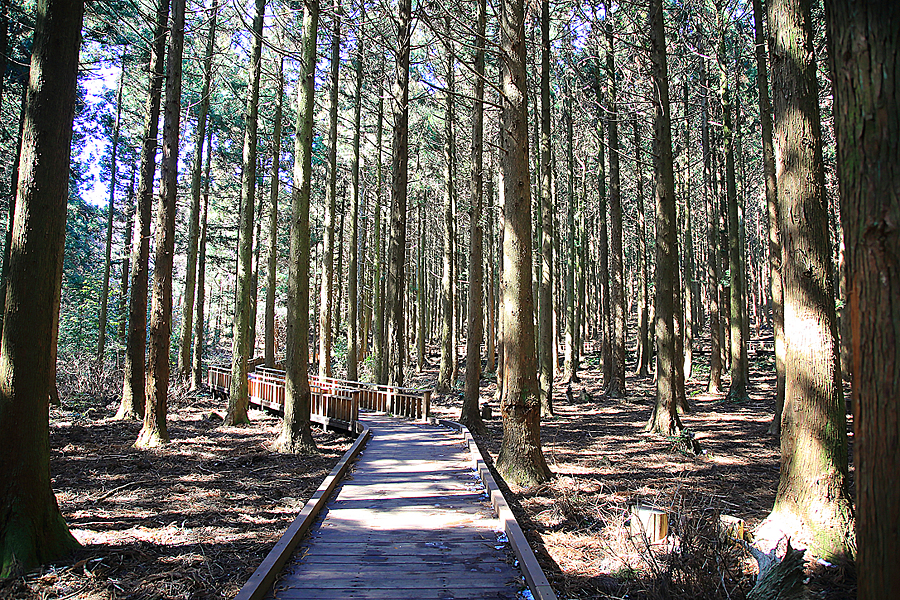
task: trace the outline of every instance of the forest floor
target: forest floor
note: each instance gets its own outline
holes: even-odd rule
[[[226,406],[203,393],[197,399],[184,394],[170,399],[168,421],[171,444],[144,451],[133,447],[141,426],[140,422],[112,420],[118,403],[88,398],[63,400],[63,408],[51,409],[51,469],[54,490],[67,525],[83,547],[71,559],[18,578],[0,582],[0,598],[89,600],[134,599],[232,599],[353,441],[348,437],[313,429],[320,455],[298,457],[274,452],[272,444],[280,431],[281,418],[251,409],[249,427],[223,427]]]
[[[557,377],[553,393],[554,417],[541,419],[542,448],[554,479],[533,488],[512,488],[507,495],[550,582],[561,598],[634,598],[657,599],[743,598],[754,582],[758,566],[744,549],[719,537],[719,515],[741,518],[749,540],[771,510],[778,484],[780,453],[778,437],[768,432],[774,409],[774,355],[770,336],[767,344],[755,343],[750,355],[752,385],[744,402],[730,402],[725,399],[729,378],[724,376],[722,393],[706,394],[708,367],[705,353],[695,353],[693,376],[685,384],[692,411],[680,417],[701,447],[697,456],[679,450],[675,440],[643,432],[655,399],[654,377],[636,377],[630,364],[626,399],[613,399],[603,396],[598,355],[590,353],[583,359],[579,382],[569,386]],[[808,567],[809,591],[814,598],[855,598],[855,581],[850,567],[829,568],[813,560]],[[629,532],[629,508],[637,504],[660,508],[669,514],[669,542],[650,545]],[[496,459],[503,436],[495,378],[482,380],[481,399],[489,401],[494,419],[486,422],[488,434],[477,439],[484,453]],[[454,393],[434,398],[433,411],[444,418],[459,419],[465,370],[461,369]],[[420,374],[409,384],[420,385],[437,380],[436,367]],[[440,355],[429,357],[436,366]],[[781,541],[779,555],[784,552],[785,540]]]
[[[686,391],[694,410],[681,418],[700,444],[700,455],[684,454],[674,441],[642,432],[655,396],[654,378],[627,376],[627,398],[613,400],[602,395],[598,355],[589,351],[570,394],[560,378],[554,383],[554,417],[541,420],[542,445],[554,479],[538,487],[507,489],[507,496],[559,598],[674,599],[743,598],[755,579],[756,564],[743,549],[718,537],[719,514],[741,518],[750,532],[764,520],[772,507],[778,482],[780,444],[768,431],[774,404],[774,361],[770,340],[763,351],[756,342],[750,356],[752,386],[746,402],[727,402],[723,394],[706,394],[706,357],[699,352]],[[232,599],[350,443],[348,437],[314,430],[321,455],[301,458],[276,453],[272,447],[281,423],[276,416],[252,410],[250,427],[222,427],[225,406],[202,393],[197,398],[176,389],[169,408],[170,444],[150,451],[132,448],[141,426],[138,422],[112,420],[118,399],[63,394],[63,408],[51,409],[51,473],[58,502],[70,529],[83,546],[71,559],[0,584],[0,598],[88,600],[133,599]],[[650,545],[629,534],[629,508],[638,503],[660,507],[669,514],[670,542]],[[829,568],[813,562],[809,568],[811,598],[855,598],[855,586],[851,569]],[[503,436],[494,374],[482,380],[481,399],[489,404],[495,418],[486,422],[488,434],[478,440],[488,460],[496,456]],[[433,411],[438,417],[459,418],[465,369],[462,364],[454,393],[433,398]],[[437,377],[437,366],[412,376],[407,385],[432,387]],[[428,360],[436,366],[440,356],[434,351]]]

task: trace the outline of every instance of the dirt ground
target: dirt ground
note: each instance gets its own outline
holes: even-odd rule
[[[696,352],[694,373],[685,386],[694,410],[681,418],[703,449],[698,456],[682,453],[672,441],[642,432],[656,394],[652,377],[636,378],[629,369],[626,399],[608,399],[602,395],[598,357],[591,352],[582,360],[581,381],[568,389],[560,379],[555,382],[554,417],[541,421],[543,451],[555,478],[536,488],[507,490],[507,496],[559,598],[726,598],[741,599],[752,585],[757,567],[745,550],[718,537],[719,514],[742,519],[750,532],[766,517],[774,501],[779,469],[778,439],[767,432],[773,411],[774,373],[771,343],[756,344],[750,355],[752,384],[749,401],[734,403],[704,392],[707,375],[705,354]],[[271,449],[280,423],[276,416],[252,410],[250,427],[234,428],[221,426],[225,407],[205,394],[197,398],[182,393],[171,401],[169,420],[172,443],[154,451],[133,449],[140,423],[112,421],[116,402],[83,398],[51,411],[51,469],[54,487],[63,515],[83,549],[69,560],[0,584],[0,599],[216,599],[233,597],[351,442],[341,435],[315,431],[321,454],[312,458],[281,455]],[[670,543],[650,545],[629,534],[629,508],[635,504],[650,504],[669,512]],[[808,570],[811,598],[855,598],[852,570],[814,564]],[[494,375],[488,374],[482,382],[482,400],[493,408],[487,436],[478,440],[486,456],[496,457],[503,436]],[[453,394],[433,398],[435,416],[458,419],[463,385],[464,365]],[[440,358],[435,348],[428,358],[433,367],[412,375],[406,384],[433,387]]]
[[[196,399],[182,396],[169,410],[170,444],[147,451],[132,447],[140,429],[139,422],[111,420],[116,404],[97,407],[95,401],[82,401],[51,411],[51,470],[56,497],[70,530],[84,547],[69,560],[0,584],[0,599],[205,599],[233,598],[353,440],[341,435],[314,429],[320,455],[299,457],[273,452],[272,445],[280,429],[280,418],[252,409],[250,427],[222,427],[225,406],[205,394]]]

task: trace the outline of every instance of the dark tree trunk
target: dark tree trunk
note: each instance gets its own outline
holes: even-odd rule
[[[782,271],[785,311],[785,400],[781,436],[781,474],[772,517],[801,522],[810,532],[809,550],[826,559],[853,554],[856,548],[852,504],[849,496],[845,407],[842,402],[833,287],[834,283],[825,188],[815,57],[813,49],[809,0],[773,0],[767,7],[773,40],[773,88],[779,90],[774,99],[779,216],[783,256]]]
[[[296,128],[294,147],[294,186],[292,193],[286,329],[286,358],[285,407],[281,434],[276,444],[282,451],[290,453],[307,453],[317,451],[311,431],[311,398],[309,380],[310,233],[309,214],[312,170],[313,120],[319,4],[317,0],[305,0],[301,46],[302,60],[298,89]]]
[[[386,381],[385,361],[387,355],[385,345],[386,340],[385,331],[385,309],[383,265],[382,216],[381,194],[382,186],[382,152],[384,121],[384,94],[379,92],[377,108],[376,159],[375,224],[373,235],[374,245],[373,249],[375,257],[373,275],[375,321],[373,334],[374,352],[374,378],[376,383],[383,385]],[[384,61],[380,72],[384,73]]]
[[[206,292],[205,285],[206,259],[206,249],[208,233],[208,212],[210,179],[212,128],[208,128],[206,161],[202,202],[202,211],[200,225],[196,295],[196,313],[192,365],[192,382],[191,389],[196,390],[202,387],[202,363],[205,347],[205,337],[206,333],[204,317]]]
[[[348,324],[347,379],[354,381],[358,379],[357,369],[358,353],[358,276],[360,175],[360,142],[361,110],[364,70],[364,46],[365,6],[362,2],[358,33],[356,65],[356,85],[354,105],[354,124],[352,178],[352,192],[350,212],[350,231],[348,277]]]
[[[145,370],[148,281],[149,277],[150,223],[158,141],[158,127],[162,85],[164,77],[164,58],[170,4],[168,0],[159,0],[149,66],[150,80],[141,156],[137,211],[136,234],[133,239],[132,255],[131,290],[129,305],[129,322],[124,369],[124,378],[122,400],[115,418],[143,418],[145,411]]]
[[[835,100],[834,110],[837,141],[842,224],[846,239],[849,308],[852,336],[852,380],[855,431],[857,564],[858,598],[862,600],[891,597],[900,587],[900,569],[896,568],[896,545],[900,522],[900,491],[895,480],[900,468],[900,433],[897,400],[900,395],[900,360],[898,354],[900,311],[900,244],[896,225],[900,220],[900,153],[896,142],[900,134],[900,79],[897,75],[900,62],[900,5],[891,2],[834,0],[826,5]]]
[[[552,237],[553,199],[551,193],[551,110],[550,83],[550,33],[549,0],[541,0],[541,86],[540,125],[541,129],[540,142],[540,172],[539,176],[541,204],[541,279],[538,286],[539,298],[539,340],[538,344],[539,354],[541,397],[542,411],[545,407],[552,414],[552,390],[555,366],[553,362],[553,327],[552,292],[553,262]]]
[[[393,385],[403,386],[406,352],[403,301],[405,266],[407,197],[408,191],[408,143],[409,67],[412,29],[411,22],[411,0],[399,0],[397,19],[397,57],[395,79],[392,95],[394,117],[392,151],[392,191],[385,305],[388,322],[387,334],[388,372],[387,380]]]
[[[650,361],[653,354],[649,339],[649,327],[648,262],[647,239],[643,192],[641,145],[640,131],[637,113],[633,119],[633,126],[635,149],[635,177],[637,192],[637,203],[638,221],[637,225],[638,249],[638,259],[640,267],[639,279],[640,277],[640,312],[638,330],[638,346],[639,350],[636,362],[636,372],[638,376],[645,377],[649,375]]]
[[[76,82],[84,2],[45,0],[38,2],[30,74],[19,183],[17,190],[18,214],[11,226],[12,240],[0,359],[0,434],[6,450],[0,453],[0,471],[5,475],[0,491],[0,577],[16,576],[39,565],[62,557],[79,545],[66,528],[51,486],[48,398],[54,386],[55,367],[48,349],[55,341],[61,289],[71,140],[76,96]]]
[[[124,317],[127,313],[130,273],[130,249],[133,242],[134,234],[135,190],[135,179],[136,169],[132,167],[130,176],[129,189],[125,211],[126,217],[126,222],[122,238],[122,262],[119,303],[119,310],[120,318],[118,328],[118,336],[120,340],[126,340],[127,321]]]
[[[170,367],[169,356],[171,337],[172,291],[172,273],[174,253],[176,205],[181,103],[182,61],[184,38],[185,0],[173,0],[171,27],[168,43],[166,77],[166,99],[164,113],[163,152],[160,171],[161,185],[157,203],[155,225],[155,254],[150,323],[146,400],[143,427],[135,444],[139,447],[151,447],[168,442],[169,438],[166,423]]]
[[[278,200],[280,184],[282,135],[282,127],[284,84],[283,64],[284,60],[282,55],[277,62],[276,79],[276,103],[273,130],[273,140],[269,216],[268,226],[269,232],[267,266],[266,300],[264,321],[265,325],[264,340],[264,355],[265,365],[270,368],[275,366],[275,355],[277,351],[275,339],[275,308],[277,277],[278,217]]]
[[[705,59],[702,64],[701,78],[703,93],[701,97],[702,107],[702,119],[703,183],[706,216],[707,220],[707,289],[710,338],[708,393],[719,393],[722,387],[721,378],[722,373],[719,298],[719,265],[717,225],[718,221],[718,212],[716,208],[716,195],[713,184],[714,172],[709,130],[710,120],[708,101],[708,80]]]
[[[533,485],[548,480],[551,474],[541,450],[540,433],[540,392],[537,376],[534,336],[530,210],[531,206],[528,161],[528,127],[527,123],[524,21],[524,0],[508,0],[503,3],[501,15],[503,98],[501,116],[501,167],[504,185],[503,334],[503,395],[501,399],[501,410],[503,421],[503,438],[496,465],[505,481],[519,485]]]
[[[453,283],[455,279],[454,264],[455,219],[453,198],[455,185],[453,164],[455,151],[454,128],[454,97],[455,87],[454,66],[455,62],[450,33],[450,16],[445,19],[445,39],[447,91],[445,95],[444,136],[443,144],[444,162],[444,225],[442,283],[442,297],[441,358],[436,389],[443,392],[449,392],[455,384],[455,353],[454,348],[456,341],[454,334],[455,299]]]

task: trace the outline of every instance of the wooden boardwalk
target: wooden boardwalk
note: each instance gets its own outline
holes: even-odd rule
[[[355,467],[340,486],[314,527],[298,547],[267,597],[282,600],[346,599],[359,598],[388,599],[514,599],[525,586],[514,556],[471,463],[469,452],[457,433],[432,426],[395,419],[384,415],[369,414],[364,417],[373,432]]]

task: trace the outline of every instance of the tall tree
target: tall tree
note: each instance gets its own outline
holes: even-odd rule
[[[155,224],[155,254],[149,337],[148,368],[143,426],[136,443],[138,447],[152,447],[169,441],[166,423],[170,367],[169,356],[171,337],[172,291],[172,273],[174,253],[176,205],[180,126],[183,46],[184,42],[185,0],[173,0],[171,26],[168,43],[166,77],[166,99],[164,111],[163,153],[160,171],[161,184],[157,204]]]
[[[854,519],[849,495],[845,409],[842,401],[833,288],[834,283],[825,184],[815,58],[809,0],[772,0],[768,5],[768,18],[773,38],[773,77],[775,121],[774,137],[778,187],[779,218],[783,257],[782,268],[785,328],[785,404],[782,418],[780,479],[772,517],[792,524],[800,521],[809,531],[809,550],[826,559],[855,553]]]
[[[450,30],[450,18],[448,14],[445,18],[445,38],[447,90],[445,96],[444,135],[443,145],[444,155],[444,227],[441,298],[442,315],[441,336],[441,358],[437,386],[440,391],[449,392],[455,382],[453,378],[455,354],[453,348],[455,343],[454,324],[455,302],[453,284],[455,277],[454,269],[455,223],[454,204],[453,200],[455,183],[453,166],[455,149],[454,130],[455,61]]]
[[[116,95],[116,114],[113,126],[111,143],[110,186],[107,210],[106,248],[100,302],[100,311],[98,329],[98,342],[97,353],[98,361],[102,364],[105,352],[109,294],[110,274],[112,258],[113,231],[115,218],[115,192],[118,174],[118,148],[122,107],[122,94],[124,85],[125,65],[126,53],[123,49],[120,66],[120,72]]]
[[[540,171],[539,176],[541,208],[541,266],[540,270],[541,278],[538,288],[539,326],[538,353],[539,357],[542,412],[548,413],[552,412],[552,389],[555,366],[553,362],[553,320],[552,297],[553,258],[552,235],[553,203],[551,192],[551,107],[550,84],[550,33],[549,0],[542,0],[540,23],[541,30],[540,113]]]
[[[709,373],[707,393],[719,393],[721,389],[722,359],[719,290],[720,275],[719,270],[718,231],[718,212],[716,208],[716,194],[714,190],[714,175],[710,133],[710,117],[707,90],[709,89],[706,65],[706,59],[701,63],[701,85],[703,92],[701,99],[702,118],[701,129],[701,138],[703,158],[703,186],[707,224],[707,294],[709,306],[710,349],[709,356]]]
[[[648,263],[647,238],[644,207],[641,148],[640,128],[637,113],[632,120],[635,149],[635,175],[637,198],[638,221],[637,226],[638,248],[640,298],[639,302],[640,310],[638,330],[639,352],[637,358],[636,372],[640,376],[648,376],[650,367],[650,360],[653,353],[649,338],[649,322]]]
[[[186,377],[191,367],[191,339],[194,310],[199,230],[201,186],[201,175],[203,163],[203,154],[210,100],[210,93],[212,74],[212,64],[215,47],[216,28],[218,8],[218,0],[214,0],[210,13],[209,29],[203,67],[203,81],[195,134],[195,149],[191,171],[191,200],[189,217],[188,246],[186,260],[185,286],[182,305],[182,327],[178,358],[178,372],[182,377]]]
[[[900,220],[900,158],[897,141],[900,131],[900,79],[897,75],[900,62],[900,4],[875,0],[856,2],[836,0],[826,5],[835,102],[835,116],[842,223],[845,236],[853,357],[852,380],[855,434],[858,598],[865,600],[889,597],[900,588],[900,573],[893,558],[900,524],[900,490],[896,484],[896,475],[900,470],[900,424],[897,401],[900,396],[900,358],[898,352],[900,314],[900,247],[896,225]]]
[[[411,0],[399,0],[395,23],[397,36],[395,79],[392,91],[392,108],[394,118],[392,148],[392,179],[390,221],[390,235],[388,249],[388,267],[385,297],[385,312],[387,316],[387,359],[388,371],[387,380],[393,385],[402,386],[404,379],[404,367],[406,351],[403,302],[406,241],[406,221],[408,186],[408,166],[409,72],[412,29],[411,14]]]
[[[145,377],[150,238],[150,223],[158,141],[158,128],[162,86],[165,66],[164,62],[170,1],[158,0],[149,64],[149,87],[140,162],[140,175],[138,188],[136,234],[133,239],[131,262],[132,266],[129,305],[129,323],[124,366],[124,377],[122,399],[115,418],[143,418],[145,410]]]
[[[652,95],[655,113],[654,126],[654,164],[657,175],[655,192],[657,244],[656,251],[656,299],[657,395],[655,404],[646,430],[673,436],[683,428],[677,412],[676,383],[676,360],[682,360],[675,352],[673,317],[674,310],[674,275],[677,268],[675,219],[676,207],[671,129],[671,115],[664,21],[663,0],[651,0],[649,10],[650,55],[652,67],[651,76],[654,90]]]
[[[258,108],[261,68],[261,57],[265,0],[256,0],[255,13],[251,31],[252,43],[243,149],[240,222],[238,250],[238,275],[236,285],[235,314],[234,318],[231,378],[228,408],[225,423],[229,425],[239,425],[249,422],[247,412],[249,405],[247,372],[250,349],[250,321],[255,319],[255,307],[251,306],[252,272],[252,257],[255,199],[257,156]]]
[[[626,396],[625,377],[626,362],[625,315],[625,292],[621,194],[618,128],[617,93],[614,39],[613,30],[613,13],[607,11],[607,36],[608,46],[606,58],[609,81],[608,111],[609,115],[607,131],[609,142],[609,206],[610,212],[609,247],[611,284],[610,303],[612,312],[611,345],[611,370],[606,392],[609,397],[617,398]]]
[[[385,327],[386,323],[383,275],[382,228],[382,209],[381,202],[382,180],[382,154],[384,119],[384,99],[383,86],[380,85],[377,104],[376,155],[375,165],[376,169],[375,211],[375,224],[373,229],[374,253],[373,285],[374,289],[374,305],[375,321],[373,334],[374,352],[374,381],[380,385],[386,382],[385,362],[387,355],[385,344]],[[385,73],[383,56],[380,73]]]
[[[0,454],[0,472],[4,472],[4,483],[0,488],[0,577],[5,578],[63,556],[79,545],[67,529],[51,487],[48,398],[54,383],[55,369],[48,349],[55,341],[54,327],[60,304],[71,140],[76,96],[76,83],[84,2],[68,0],[40,0],[37,5],[19,183],[16,196],[17,214],[12,226],[12,242],[0,353],[0,435],[8,449]]]
[[[474,60],[475,83],[472,119],[472,136],[471,159],[472,163],[470,224],[469,231],[469,283],[467,316],[466,379],[464,400],[460,422],[476,433],[482,433],[484,429],[479,410],[481,370],[481,347],[483,335],[483,314],[482,310],[484,281],[482,241],[483,237],[482,216],[483,194],[483,134],[484,116],[483,111],[485,60],[486,0],[478,0],[476,7],[475,53]]]
[[[358,379],[357,371],[358,351],[358,290],[359,216],[360,188],[360,152],[362,95],[364,74],[364,47],[365,3],[360,1],[359,30],[357,34],[356,81],[354,104],[354,124],[352,178],[352,189],[350,213],[350,232],[348,278],[348,327],[347,378],[354,381]]]
[[[502,60],[501,163],[504,191],[503,292],[503,358],[501,411],[503,420],[503,438],[497,461],[497,469],[507,481],[520,485],[532,485],[548,480],[551,474],[542,452],[540,438],[540,391],[537,378],[532,295],[532,261],[530,177],[528,165],[528,132],[526,96],[526,54],[524,30],[524,0],[506,0],[502,5],[500,22]]]
[[[757,70],[757,82],[760,110],[760,125],[762,140],[768,232],[768,254],[770,278],[769,284],[771,293],[773,330],[775,346],[776,390],[776,406],[775,413],[769,432],[775,434],[780,434],[781,417],[784,404],[785,384],[784,357],[784,313],[781,274],[781,249],[778,219],[778,204],[776,168],[773,144],[773,134],[772,111],[768,87],[767,38],[763,23],[763,12],[761,0],[753,0],[755,39],[755,54]]]
[[[332,333],[334,282],[334,268],[337,170],[337,148],[338,96],[340,79],[340,53],[341,39],[340,0],[334,0],[332,15],[330,82],[328,151],[327,155],[328,177],[326,186],[324,247],[319,309],[319,377],[332,377]]]
[[[196,291],[196,313],[192,365],[192,379],[191,390],[198,390],[202,384],[202,362],[205,346],[205,322],[204,318],[206,293],[205,281],[206,277],[206,262],[208,231],[208,215],[210,183],[212,128],[208,128],[206,145],[207,149],[202,202],[202,211],[200,223],[200,232],[198,252],[197,282]]]
[[[310,256],[309,213],[312,169],[313,119],[319,5],[318,0],[305,0],[301,43],[302,55],[301,70],[298,82],[296,128],[294,147],[294,185],[292,193],[292,202],[287,302],[285,407],[281,433],[276,445],[284,452],[295,453],[316,452],[316,446],[311,432],[310,419],[311,397],[309,383],[309,342]]]
[[[576,264],[575,221],[576,205],[574,176],[573,121],[573,92],[571,88],[570,75],[567,71],[563,76],[563,116],[565,124],[566,141],[565,145],[567,178],[566,245],[565,265],[567,264],[565,279],[565,324],[564,377],[567,382],[574,382],[578,380],[576,366],[577,362],[576,335],[576,301],[575,294]],[[566,48],[566,63],[572,60],[570,49]],[[571,31],[567,35],[567,46],[571,46]]]
[[[264,320],[265,324],[264,355],[265,365],[270,368],[274,367],[276,350],[275,343],[275,312],[277,260],[278,226],[278,201],[280,182],[281,160],[281,145],[284,84],[283,64],[284,60],[283,54],[277,58],[276,81],[276,102],[273,129],[272,167],[271,174],[268,232],[269,238],[267,265],[266,299]]]

